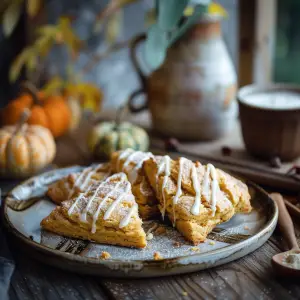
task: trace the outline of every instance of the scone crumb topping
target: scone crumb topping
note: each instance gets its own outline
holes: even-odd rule
[[[154,252],[154,256],[153,254],[154,260],[162,260],[163,258],[159,252]]]
[[[247,226],[244,226],[245,231],[246,230],[247,230],[251,229]]]
[[[173,245],[175,247],[180,247],[181,245],[181,243],[179,242],[174,242]]]
[[[190,250],[194,252],[200,252],[200,249],[197,247],[191,247]]]
[[[153,234],[151,232],[147,234],[146,239],[147,241],[148,239],[148,241],[153,239]]]
[[[160,235],[166,233],[166,228],[164,226],[160,226],[155,230],[155,234]]]
[[[101,254],[100,258],[104,260],[109,259],[111,256],[109,252],[103,251]]]

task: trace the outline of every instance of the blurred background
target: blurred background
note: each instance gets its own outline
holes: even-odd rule
[[[290,169],[290,164],[282,168],[282,161],[295,161],[300,154],[300,88],[283,85],[300,83],[299,53],[300,45],[299,29],[300,2],[296,0],[87,0],[2,0],[0,6],[1,25],[0,30],[0,115],[2,125],[18,125],[25,107],[31,111],[27,123],[42,125],[51,131],[57,146],[57,154],[54,162],[60,165],[87,162],[86,157],[90,155],[106,158],[115,150],[132,147],[137,150],[146,149],[141,144],[156,146],[159,137],[161,150],[163,143],[170,146],[168,139],[178,140],[190,149],[193,140],[194,152],[210,159],[218,157],[230,164],[228,156],[235,159],[240,163],[263,164],[283,173]],[[72,158],[65,154],[76,146],[85,159]],[[145,140],[131,133],[139,126],[149,134]],[[105,119],[112,123],[100,124]],[[123,120],[131,123],[123,125]],[[241,88],[255,83],[246,89]]]
[[[299,50],[300,38],[296,31],[299,27],[300,2],[296,0],[284,0],[268,1],[267,6],[275,6],[270,9],[275,16],[274,29],[275,42],[270,52],[273,67],[272,76],[273,80],[279,82],[300,82],[300,68],[296,66],[299,62]],[[100,0],[75,1],[67,0],[62,1],[50,0],[44,0],[42,10],[38,13],[43,15],[41,22],[54,24],[61,15],[71,15],[76,17],[74,27],[80,38],[86,41],[90,52],[100,51],[105,43],[103,34],[91,35],[96,16],[105,6],[108,1]],[[102,87],[106,94],[104,105],[108,107],[116,105],[125,99],[127,94],[137,86],[138,82],[129,62],[127,49],[123,49],[95,66],[87,76]],[[0,43],[1,47],[0,60],[0,87],[1,97],[0,102],[1,108],[16,94],[15,85],[9,83],[8,76],[9,66],[16,56],[27,43],[27,17],[24,10],[17,25],[10,37],[5,37],[1,27],[0,34]],[[252,8],[260,1],[230,0],[220,0],[219,3],[226,9],[229,17],[222,21],[223,36],[237,70],[239,69],[239,53],[241,46],[240,34],[242,14],[250,14],[246,18],[259,15]],[[119,39],[125,40],[130,38],[146,29],[145,14],[154,5],[152,0],[141,0],[124,8],[123,23],[120,34]],[[49,72],[58,67],[57,60],[63,61],[63,55],[54,50],[49,63]],[[119,87],[122,93],[116,92],[113,81],[123,77]],[[87,55],[82,55],[78,63],[84,63]],[[256,18],[252,23],[252,30],[255,31],[255,23],[260,21]],[[248,10],[243,10],[243,6],[248,6]],[[62,70],[64,64],[59,64]],[[32,20],[34,29],[35,20]]]
[[[27,31],[33,31],[39,24],[55,24],[59,18],[64,15],[69,15],[76,18],[73,23],[73,26],[80,39],[84,40],[88,49],[87,54],[82,54],[76,64],[81,65],[86,63],[87,59],[92,53],[101,52],[106,46],[105,33],[101,32],[94,34],[93,32],[97,15],[104,9],[108,2],[104,0],[66,0],[62,1],[52,0],[44,0],[42,7],[34,19],[27,18],[25,8],[21,15],[18,24],[9,37],[4,36],[2,27],[0,31],[0,43],[1,47],[0,60],[0,91],[1,95],[0,104],[2,108],[17,92],[15,84],[11,84],[8,79],[9,68],[15,57],[29,41],[28,36],[34,34]],[[125,47],[95,65],[86,75],[86,80],[94,82],[102,88],[105,94],[104,107],[111,107],[118,106],[120,102],[124,101],[131,91],[136,89],[139,83],[136,75],[128,58],[128,48]],[[127,40],[147,29],[147,13],[153,6],[154,1],[148,0],[141,0],[127,6],[123,9],[122,24],[118,38],[119,41]],[[239,0],[220,0],[219,3],[225,8],[228,13],[228,17],[222,21],[222,27],[225,41],[235,66],[238,70],[239,36]],[[58,68],[63,74],[65,67],[65,54],[55,48],[48,59],[47,73],[56,73]],[[286,8],[283,17],[288,19],[293,10]],[[295,15],[293,20],[289,21],[297,23],[297,15]],[[282,28],[282,36],[286,31],[286,27]],[[118,89],[116,89],[115,82],[118,81]],[[289,1],[291,6],[293,1]]]

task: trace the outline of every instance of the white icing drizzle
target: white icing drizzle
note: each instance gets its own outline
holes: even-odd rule
[[[91,171],[87,173],[85,179],[84,177],[83,182],[77,187],[82,191],[83,191],[86,185],[89,181],[92,175],[94,175],[96,172],[96,170],[91,170]]]
[[[99,216],[100,211],[103,206],[110,196],[112,196],[114,192],[118,189],[122,182],[123,183],[126,178],[125,174],[121,173],[122,174],[116,174],[107,179],[111,180],[113,178],[120,177],[121,175],[121,181],[117,182],[117,183],[113,189],[105,196],[98,206],[96,211],[94,215],[93,216],[92,228],[91,232],[94,233],[96,232],[96,223]],[[96,193],[99,188],[99,186],[96,191]],[[96,194],[95,192],[94,195]],[[124,194],[123,192],[122,194]]]
[[[73,212],[74,210],[77,205],[77,201],[78,202],[84,197],[84,193],[81,193],[76,199],[70,208],[69,208],[68,213],[69,217]]]
[[[159,175],[163,172],[165,173],[163,181],[162,190],[161,192],[163,197],[163,207],[161,212],[162,216],[163,220],[164,219],[166,207],[166,203],[165,199],[164,190],[166,186],[168,178],[170,175],[170,157],[166,155],[166,156],[163,157],[159,164],[156,179],[156,183],[157,189],[158,191],[158,179]]]
[[[133,184],[136,180],[138,176],[138,171],[141,169],[143,162],[151,157],[153,157],[153,154],[149,152],[145,153],[140,151],[134,151],[131,149],[126,149],[125,151],[121,153],[118,159],[117,164],[117,170],[119,171],[123,171],[127,173],[129,181]],[[126,169],[127,169],[131,162],[135,163],[134,169],[133,167],[132,169],[127,171]],[[138,157],[139,155],[142,157],[138,162],[134,162],[134,159]],[[122,169],[120,169],[120,166],[121,160],[125,160],[123,164]]]
[[[111,204],[107,210],[104,215],[104,220],[107,220],[110,216],[113,211],[121,200],[123,200],[124,196],[129,192],[131,187],[128,181],[127,184],[127,185],[124,193],[121,193],[115,201]]]
[[[217,191],[219,187],[216,170],[214,166],[212,164],[208,164],[206,168],[206,171],[204,175],[204,178],[202,186],[202,194],[210,203],[213,214],[213,216],[215,215],[217,199]],[[212,178],[211,187],[210,186],[210,175]],[[211,189],[211,193],[210,194],[210,189]]]
[[[127,157],[130,156],[133,151],[131,148],[127,148],[129,149],[124,150],[120,155],[118,158],[117,163],[117,168],[119,171],[121,162],[124,158],[125,159],[129,158]]]
[[[74,191],[76,187],[81,191],[83,191],[86,187],[86,186],[93,175],[100,171],[103,166],[103,164],[101,164],[97,166],[97,168],[90,167],[83,170],[77,179],[76,179],[73,187],[69,193],[67,199],[70,199],[74,193]],[[110,169],[105,175],[105,177],[109,176],[110,172]]]
[[[192,168],[192,179],[193,187],[195,191],[196,195],[195,196],[195,201],[191,209],[191,213],[194,215],[198,215],[200,214],[201,196],[201,191],[200,182],[197,175],[197,171],[195,166],[193,163]]]
[[[72,196],[76,187],[80,187],[81,184],[80,184],[82,180],[85,176],[88,176],[90,172],[92,172],[93,169],[90,167],[88,168],[87,168],[81,172],[81,173],[75,181],[73,188],[71,189],[68,195],[67,199],[70,199]]]
[[[120,228],[126,227],[129,223],[132,216],[137,210],[138,209],[138,205],[135,203],[130,209],[127,214],[121,221],[119,225],[119,229]]]
[[[103,187],[107,182],[107,180],[104,181],[100,183],[100,184],[94,193],[90,198],[86,206],[80,215],[80,219],[82,222],[86,222],[86,219],[87,213],[89,209],[91,204],[96,196],[101,187]]]
[[[126,159],[123,165],[122,170],[122,171],[125,170],[126,170],[126,169],[136,156],[142,153],[141,151],[135,151],[131,153]]]
[[[210,179],[210,175],[209,170],[207,165],[202,184],[202,197],[203,195],[205,199],[209,200],[209,190],[210,188],[209,183]]]
[[[135,167],[135,168],[133,169],[138,170],[142,167],[144,161],[148,160],[149,158],[153,157],[153,154],[151,152],[147,152],[146,154],[145,152],[145,155],[139,162]]]
[[[141,159],[139,161],[136,165],[129,173],[129,181],[133,184],[137,179],[139,170],[140,170],[143,164],[143,162],[147,160],[151,157],[153,157],[153,154],[149,152],[147,153],[143,153],[144,155],[145,156]]]
[[[180,196],[182,195],[182,190],[181,186],[182,178],[182,173],[183,165],[185,158],[181,157],[179,160],[179,167],[177,183],[177,190],[175,196],[173,198],[173,226],[175,226],[176,219],[175,208],[176,205]]]

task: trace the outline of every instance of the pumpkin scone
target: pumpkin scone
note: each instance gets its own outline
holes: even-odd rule
[[[202,243],[215,226],[230,219],[237,212],[251,212],[250,196],[246,185],[228,174],[216,168],[211,164],[205,166],[198,162],[194,163],[187,159],[182,157],[175,161],[168,156],[151,158],[144,162],[144,169],[147,177],[159,201],[159,207],[163,217],[166,214],[172,222],[185,238],[195,244]]]
[[[100,182],[98,182],[90,186],[87,191],[69,200],[62,202],[62,205],[55,208],[48,217],[42,220],[41,225],[43,229],[68,237],[77,238],[101,243],[141,248],[146,247],[146,235],[142,227],[142,221],[139,217],[138,212],[138,206],[132,193],[130,183],[124,173],[117,173]]]
[[[111,168],[109,163],[100,164],[95,166],[89,167],[85,169],[81,172],[76,173],[72,173],[65,177],[57,181],[49,186],[47,192],[47,196],[49,196],[54,203],[59,204],[64,201],[76,196],[80,193],[85,191],[90,185],[96,183],[94,182],[100,181],[105,179],[111,175]]]
[[[158,207],[158,202],[155,194],[148,180],[145,175],[143,168],[143,163],[150,158],[154,157],[152,153],[148,152],[135,151],[129,148],[125,150],[116,152],[112,154],[111,161],[112,172],[124,172],[128,177],[128,179],[132,185],[132,191],[135,196],[137,202],[139,206],[139,214],[143,220],[156,219],[160,214]]]

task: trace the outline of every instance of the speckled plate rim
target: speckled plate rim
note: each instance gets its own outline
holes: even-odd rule
[[[155,260],[116,260],[114,259],[104,260],[77,255],[50,248],[34,241],[27,237],[16,229],[9,219],[7,212],[7,201],[9,196],[5,198],[1,209],[2,219],[8,233],[12,234],[16,241],[20,242],[29,249],[24,250],[34,250],[38,256],[32,255],[37,259],[47,264],[53,265],[63,269],[91,275],[104,275],[110,277],[154,277],[188,273],[214,267],[240,258],[256,250],[264,244],[272,234],[277,224],[278,216],[278,208],[276,202],[271,198],[265,190],[248,180],[244,180],[246,184],[264,195],[267,200],[272,211],[267,222],[261,230],[247,239],[231,245],[205,253],[187,254],[186,256],[182,256],[169,259]],[[52,170],[26,180],[17,185],[9,194],[10,194],[19,186],[27,183],[42,175],[48,175],[58,170]],[[50,257],[55,259],[51,262],[43,259],[43,254],[41,258],[40,253],[45,254]],[[65,171],[83,167],[79,166],[73,166],[67,168],[59,169]],[[82,270],[77,268],[83,266],[92,268],[89,273],[85,268]],[[216,262],[213,261],[217,256],[222,257]],[[64,266],[60,265],[62,261],[66,264]],[[145,272],[140,272],[144,270],[148,270]],[[28,254],[33,254],[32,251]]]

